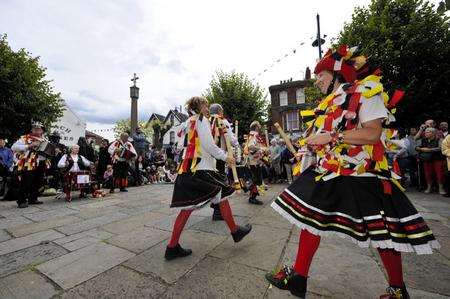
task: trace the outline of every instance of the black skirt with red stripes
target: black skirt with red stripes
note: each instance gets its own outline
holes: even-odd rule
[[[198,170],[194,173],[186,173],[180,174],[176,177],[172,199],[171,208],[183,208],[188,209],[192,208],[195,209],[203,207],[206,204],[215,199],[218,201],[223,200],[232,195],[235,191],[229,184],[226,176],[216,171],[208,170]]]
[[[320,180],[316,181],[317,172],[308,169],[301,175],[286,189],[282,192],[272,204],[273,208],[292,223],[317,235],[335,234],[340,236],[349,238],[361,247],[392,248],[401,252],[415,252],[419,254],[431,254],[433,248],[439,248],[439,244],[424,220],[404,193],[392,182],[374,177],[339,176],[327,181]]]

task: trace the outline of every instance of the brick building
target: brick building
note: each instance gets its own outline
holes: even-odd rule
[[[301,127],[301,122],[299,114],[299,111],[308,108],[305,95],[304,88],[311,86],[310,75],[309,69],[307,69],[305,79],[303,80],[292,81],[292,79],[284,81],[280,81],[280,84],[270,86],[269,90],[271,98],[271,107],[268,125],[269,125],[271,134],[276,134],[277,132],[273,124],[277,122],[281,125],[285,132],[290,132],[292,133],[300,131]]]

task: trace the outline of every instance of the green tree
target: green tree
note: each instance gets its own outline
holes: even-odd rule
[[[314,85],[315,80],[313,79],[311,79],[311,86],[305,87],[304,91],[305,93],[305,97],[306,103],[312,105],[310,106],[315,107],[320,101],[324,96],[324,94],[316,87]]]
[[[239,139],[243,141],[243,135],[247,133],[251,122],[257,120],[263,124],[267,119],[267,110],[266,95],[263,88],[249,80],[248,76],[243,73],[234,72],[226,73],[222,71],[217,71],[210,83],[208,88],[203,95],[208,99],[209,103],[219,103],[223,107],[225,116],[233,121],[239,120]]]
[[[114,127],[114,134],[115,138],[119,138],[121,134],[125,132],[129,134],[130,134],[131,128],[131,121],[128,117],[128,119],[122,119],[117,121]],[[138,125],[146,136],[148,141],[152,140],[153,133],[153,129],[151,126],[147,125],[148,123],[144,121],[138,121]]]
[[[63,114],[63,102],[59,93],[55,92],[50,84],[50,80],[46,79],[46,69],[39,64],[39,57],[33,57],[25,49],[21,49],[16,52],[12,50],[7,41],[7,35],[0,35],[0,128],[6,131],[7,138],[12,141],[29,130],[32,119],[39,120],[44,123],[47,128]]]
[[[361,52],[368,56],[371,64],[380,67],[383,73],[383,81],[385,88],[391,93],[398,88],[406,91],[405,97],[400,105],[396,115],[399,122],[404,125],[416,125],[422,123],[425,118],[431,117],[440,120],[447,119],[450,114],[449,96],[450,84],[450,42],[449,19],[441,10],[436,10],[434,6],[427,1],[407,0],[373,0],[369,6],[356,8],[353,14],[351,22],[345,25],[339,36],[339,44],[344,43],[353,46],[358,46]]]

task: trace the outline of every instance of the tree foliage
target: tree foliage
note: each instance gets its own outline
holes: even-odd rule
[[[130,131],[131,133],[131,121],[128,117],[128,119],[122,119],[117,121],[114,127],[114,134],[115,138],[119,138],[121,134],[125,132],[129,134],[131,136]],[[152,140],[153,133],[153,129],[151,126],[147,126],[147,122],[143,121],[138,121],[138,125],[146,136],[148,141]]]
[[[339,36],[339,44],[344,43],[353,46],[358,46],[362,53],[368,56],[372,65],[379,66],[383,73],[383,82],[386,89],[390,92],[397,88],[406,91],[406,95],[399,107],[396,115],[399,122],[404,125],[417,125],[427,118],[431,117],[437,120],[446,120],[450,114],[449,82],[450,72],[450,42],[449,19],[442,11],[437,11],[433,5],[425,1],[411,0],[373,0],[369,6],[356,8],[353,14],[351,23],[345,25]]]
[[[243,73],[234,72],[226,73],[222,71],[217,71],[210,83],[209,88],[205,91],[204,96],[208,99],[209,103],[219,103],[223,107],[225,116],[233,121],[239,120],[239,136],[241,141],[243,135],[248,132],[251,122],[256,120],[262,123],[267,120],[267,110],[266,95],[263,88],[249,80],[248,76]]]
[[[13,140],[25,133],[30,129],[32,119],[41,121],[48,129],[63,113],[63,102],[59,93],[55,92],[50,84],[51,81],[46,79],[46,69],[39,64],[39,57],[33,57],[25,49],[21,49],[16,52],[12,50],[7,41],[7,35],[0,35],[0,126],[5,132],[8,139]]]
[[[305,96],[305,102],[313,106],[316,106],[324,96],[324,94],[316,87],[314,85],[315,80],[313,79],[311,79],[311,86],[306,87],[304,88]]]

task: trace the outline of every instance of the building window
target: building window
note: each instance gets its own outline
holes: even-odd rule
[[[305,103],[305,96],[304,89],[302,88],[300,88],[296,90],[296,96],[297,104],[301,104]]]
[[[174,125],[174,117],[173,113],[170,117],[170,121],[172,126]]]
[[[175,142],[175,132],[174,131],[170,131],[170,143],[174,144]]]
[[[280,105],[281,106],[287,106],[288,104],[288,96],[287,91],[282,91],[279,93]]]
[[[297,111],[295,109],[294,111],[290,111],[286,113],[286,130],[290,131],[291,130],[298,130],[299,128],[299,116]]]

